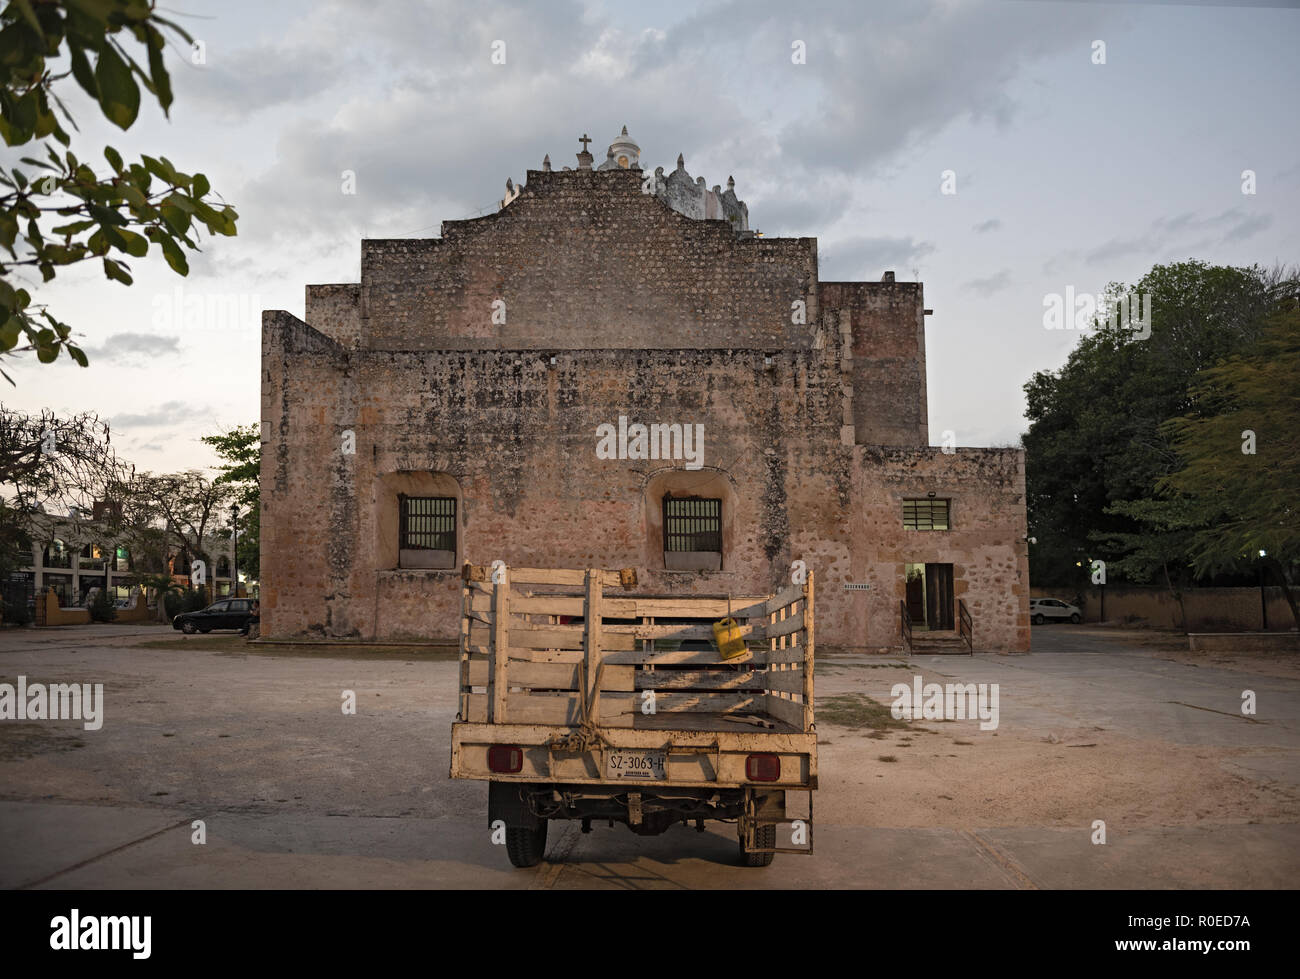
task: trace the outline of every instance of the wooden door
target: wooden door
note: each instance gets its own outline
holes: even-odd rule
[[[927,621],[932,630],[952,630],[954,627],[953,564],[926,564],[926,575]]]

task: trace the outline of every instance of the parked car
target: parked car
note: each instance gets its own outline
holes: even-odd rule
[[[1082,612],[1078,607],[1057,599],[1047,598],[1030,600],[1030,611],[1031,621],[1036,625],[1044,624],[1048,620],[1066,620],[1076,624],[1082,621]]]
[[[187,634],[208,633],[215,629],[236,629],[241,633],[247,633],[249,621],[253,618],[252,600],[244,598],[223,600],[216,602],[202,610],[179,614],[172,621],[173,627]]]

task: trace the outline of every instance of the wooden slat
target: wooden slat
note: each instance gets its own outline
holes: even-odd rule
[[[584,646],[585,656],[586,694],[589,716],[594,718],[599,716],[600,687],[603,682],[601,659],[604,652],[601,645],[602,637],[602,580],[599,572],[589,571],[586,577],[586,606],[584,612],[584,626],[586,633]]]
[[[697,693],[655,692],[656,714],[677,713],[732,713],[760,706],[766,695],[760,693],[726,692],[703,692]],[[604,708],[600,717],[614,716],[621,712],[629,715],[640,714],[642,699],[641,694],[610,693],[603,696]]]
[[[753,661],[754,657],[752,652],[724,661],[716,650],[678,650],[662,651],[634,650],[609,652],[605,658],[606,663],[627,664],[648,664],[681,665],[730,664],[737,665]],[[759,656],[764,655],[760,649]]]
[[[779,720],[796,727],[802,730],[804,721],[804,705],[788,700],[781,699],[774,695],[769,694],[762,697],[762,706],[766,713]]]
[[[486,688],[490,684],[491,668],[489,659],[485,657],[470,657],[462,666],[462,684],[466,686]]]
[[[804,663],[808,657],[809,647],[801,646],[796,646],[784,649],[769,650],[764,654],[766,661],[770,664],[793,663]]]
[[[794,584],[784,589],[764,603],[764,611],[769,614],[804,598],[804,584]]]
[[[584,649],[584,626],[564,626],[542,627],[522,625],[517,618],[511,622],[510,639],[512,649]],[[605,636],[605,650],[632,650],[637,648],[637,642],[633,637],[625,635]]]
[[[577,691],[580,671],[578,663],[534,663],[517,660],[510,660],[507,670],[507,681],[510,687],[526,687],[545,688]]]
[[[488,694],[470,694],[465,697],[466,704],[465,711],[465,720],[471,723],[487,723],[489,698]]]
[[[715,637],[711,624],[703,625],[643,625],[605,624],[602,631],[607,637],[611,635],[624,635],[642,639],[671,640],[677,641],[696,640],[713,641]],[[739,625],[740,633],[743,638],[761,641],[765,636],[765,625],[759,621]]]
[[[803,713],[803,723],[802,730],[806,732],[811,731],[813,723],[814,697],[815,638],[814,633],[814,573],[809,571],[805,588],[806,590],[804,611],[806,648],[807,652],[804,668]]]
[[[789,616],[779,623],[769,624],[766,628],[766,635],[770,638],[789,635],[797,632],[804,628],[804,612],[800,611]]]
[[[526,687],[578,691],[580,662],[564,663],[533,663],[511,658],[508,666],[507,677],[509,688]],[[601,691],[629,692],[635,689],[635,666],[606,666],[601,675]]]
[[[804,678],[802,670],[791,670],[789,671],[769,671],[759,674],[766,689],[775,691],[802,694],[804,690]]]
[[[728,601],[723,599],[684,597],[625,598],[607,596],[602,604],[603,616],[617,618],[694,618],[719,620],[728,614]],[[516,596],[510,605],[513,612],[522,613],[583,616],[584,599],[565,595]],[[763,602],[746,598],[731,600],[730,607],[732,617],[742,620],[759,619],[767,615]],[[471,611],[482,614],[492,612],[489,596],[474,594],[471,598]]]
[[[510,661],[518,661],[538,663],[560,663],[577,664],[583,661],[584,655],[582,650],[558,650],[554,649],[542,650],[536,650],[522,649],[512,646],[508,653]]]
[[[509,586],[503,583],[496,585],[492,598],[494,603],[493,614],[494,618],[492,647],[493,659],[493,683],[492,720],[497,723],[505,723],[507,707],[507,678],[506,674],[509,643],[508,638],[509,608]],[[471,601],[477,600],[478,596],[472,596]]]
[[[636,689],[673,690],[685,688],[690,689],[727,690],[751,688],[763,691],[765,674],[752,671],[736,672],[729,670],[685,670],[665,669],[653,671],[638,670],[635,675]]]

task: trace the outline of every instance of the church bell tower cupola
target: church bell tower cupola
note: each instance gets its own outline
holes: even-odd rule
[[[625,124],[620,135],[609,146],[607,152],[607,159],[596,169],[605,170],[617,168],[628,169],[640,169],[639,158],[640,147],[629,135]]]

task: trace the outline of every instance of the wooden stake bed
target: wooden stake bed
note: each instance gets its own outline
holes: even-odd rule
[[[634,574],[626,571],[467,567],[463,571],[459,714],[452,733],[451,777],[510,781],[605,782],[607,755],[613,751],[667,752],[666,770],[647,784],[747,786],[745,757],[763,751],[782,756],[781,779],[770,786],[812,788],[816,785],[816,737],[813,718],[813,578],[771,596],[733,597],[637,594]],[[713,624],[729,615],[738,621],[748,650],[739,657],[723,661],[713,640]],[[523,765],[518,773],[491,772],[487,752],[492,745],[514,745],[523,748]]]

